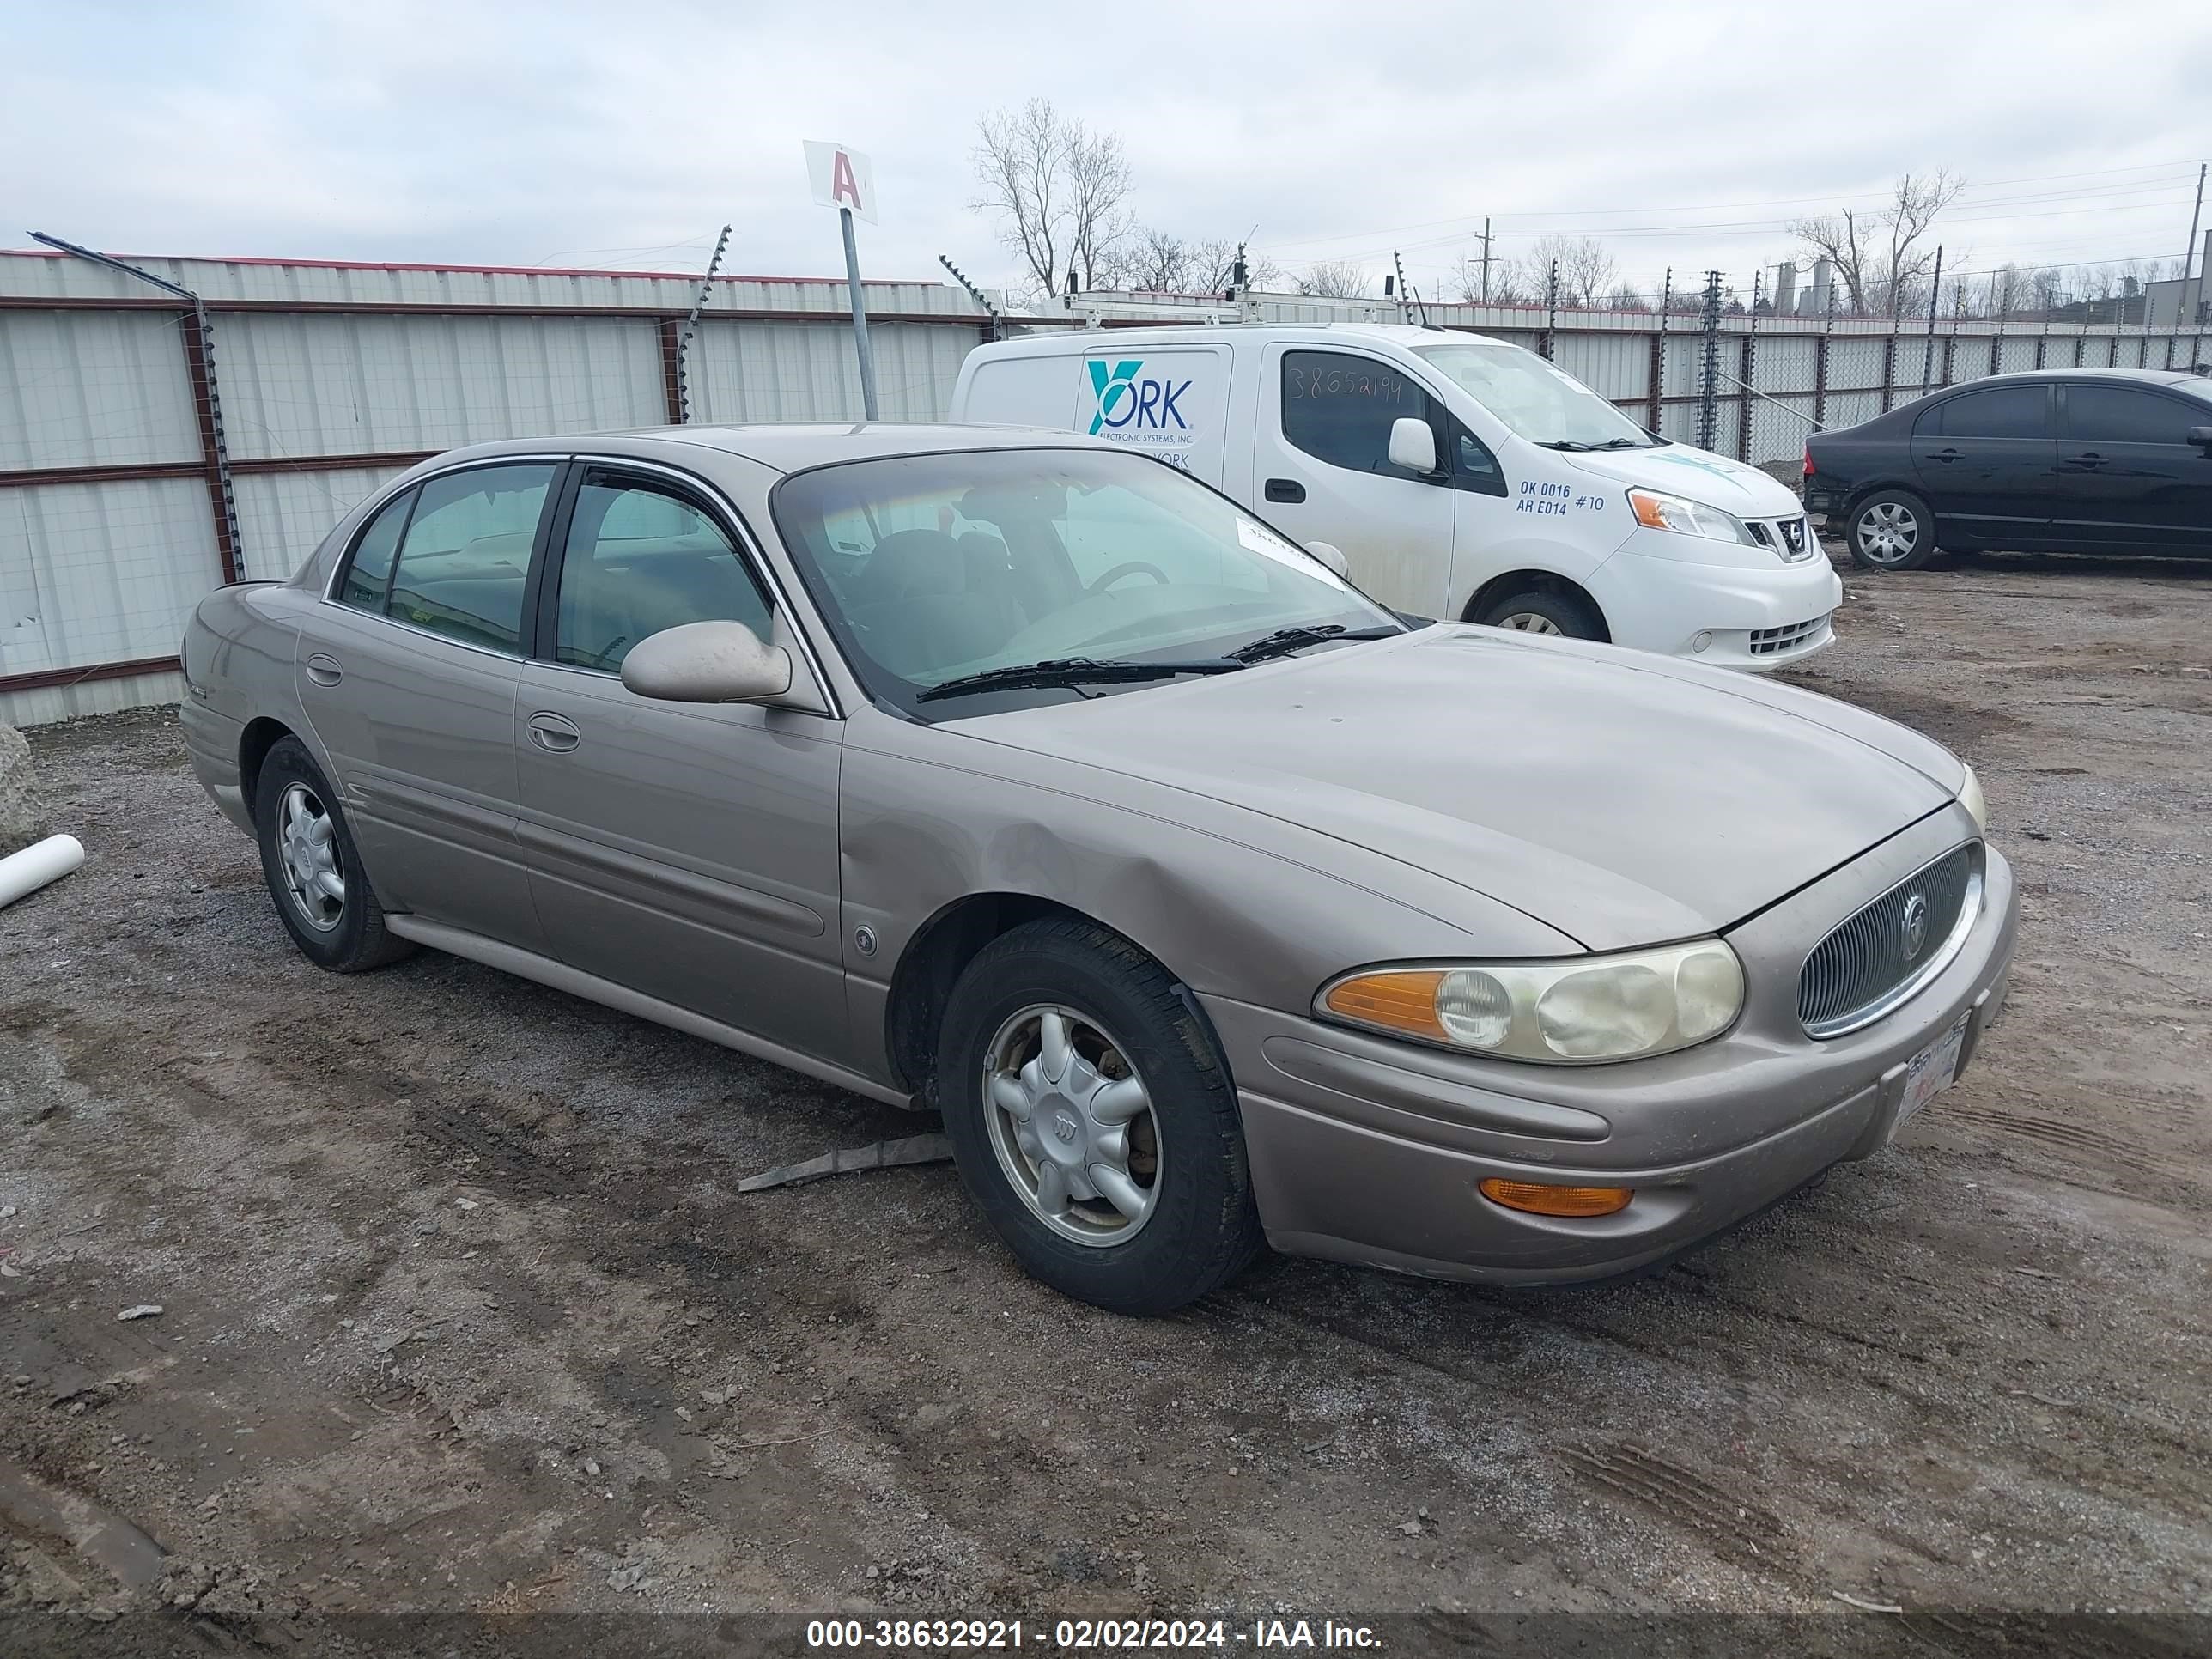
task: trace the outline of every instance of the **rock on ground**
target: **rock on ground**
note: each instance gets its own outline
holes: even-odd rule
[[[13,727],[0,723],[0,857],[5,857],[41,838],[46,833],[44,810],[37,791],[31,751],[23,736]]]

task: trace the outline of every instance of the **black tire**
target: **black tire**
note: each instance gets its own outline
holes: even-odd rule
[[[1604,641],[1609,637],[1601,617],[1594,604],[1577,596],[1550,588],[1527,588],[1502,596],[1488,603],[1468,620],[1481,624],[1540,634],[1552,633],[1582,640]]]
[[[1263,1248],[1234,1090],[1206,1025],[1173,978],[1125,939],[1071,917],[1030,922],[992,941],[966,968],[951,994],[940,1036],[935,1089],[963,1183],[986,1219],[1032,1277],[1073,1297],[1117,1313],[1152,1316],[1173,1310],[1225,1283]],[[1151,1144],[1157,1148],[1151,1209],[1127,1242],[1078,1242],[1054,1230],[1033,1205],[1030,1192],[1002,1161],[1002,1143],[1035,1175],[1037,1166],[1011,1146],[1017,1126],[988,1100],[987,1071],[1002,1027],[1039,1005],[1056,1005],[1109,1032],[1150,1098]],[[1093,1206],[1111,1224],[1115,1215],[1101,1199]]]
[[[388,932],[383,913],[363,868],[337,794],[300,740],[288,736],[270,748],[255,783],[254,815],[264,878],[279,917],[301,953],[317,966],[331,972],[356,973],[380,967],[413,953],[418,946]],[[285,854],[283,820],[288,799],[296,789],[328,823],[334,866],[344,890],[325,926],[311,920],[307,902],[294,892]]]
[[[1846,539],[1854,562],[1864,568],[1906,572],[1924,568],[1936,556],[1936,523],[1931,511],[1923,498],[1902,489],[1881,489],[1853,504],[1846,523]]]

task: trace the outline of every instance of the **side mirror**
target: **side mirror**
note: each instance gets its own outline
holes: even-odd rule
[[[1393,422],[1388,445],[1388,459],[1393,464],[1424,476],[1432,475],[1438,471],[1434,432],[1426,422],[1411,417],[1401,417]]]
[[[785,649],[765,643],[750,628],[735,621],[703,621],[666,629],[637,643],[623,659],[620,677],[626,689],[641,696],[669,702],[722,703],[758,701],[783,695],[792,688],[792,661]]]
[[[2186,437],[2188,442],[2212,454],[2212,425],[2197,425],[2187,429]]]
[[[1323,541],[1316,541],[1306,544],[1306,550],[1340,577],[1348,576],[1348,562],[1343,551],[1334,544]]]

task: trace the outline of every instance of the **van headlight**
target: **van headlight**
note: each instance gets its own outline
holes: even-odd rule
[[[1982,833],[1987,833],[1987,807],[1983,791],[1974,769],[1962,763],[1964,777],[1958,796],[1959,801],[1966,810]]]
[[[1762,545],[1742,520],[1723,511],[1682,498],[1636,487],[1626,493],[1636,521],[1645,527],[1755,546]]]
[[[1741,961],[1726,942],[1715,939],[1651,950],[1553,961],[1403,966],[1361,970],[1331,981],[1315,1000],[1318,1015],[1364,1028],[1496,1057],[1554,1064],[1591,1064],[1661,1054],[1701,1042],[1729,1029],[1742,1009],[1745,985]]]

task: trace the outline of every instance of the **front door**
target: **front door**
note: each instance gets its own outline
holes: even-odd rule
[[[1431,420],[1433,398],[1398,366],[1361,353],[1275,345],[1265,354],[1255,443],[1258,512],[1302,542],[1331,542],[1346,553],[1352,579],[1381,603],[1431,618],[1449,616],[1455,492],[1390,463],[1387,452],[1392,424],[1401,416]],[[1439,459],[1449,465],[1448,447],[1439,442]]]
[[[2186,440],[2190,428],[2212,424],[2212,407],[2151,389],[2076,380],[2061,387],[2061,435],[2057,447],[2057,532],[2063,540],[2086,548],[2138,549],[2212,554],[2212,456]]]
[[[330,603],[313,607],[300,632],[295,664],[299,691],[313,732],[329,756],[362,860],[382,905],[533,950],[542,943],[514,833],[517,793],[514,734],[526,577],[558,463],[502,463],[438,475],[394,498],[364,528],[342,568]]]
[[[618,678],[622,659],[638,641],[668,627],[708,619],[740,620],[767,638],[774,627],[768,592],[734,529],[705,495],[667,474],[593,464],[585,467],[556,526],[539,613],[537,657],[521,669],[514,751],[520,776],[521,838],[550,951],[573,967],[819,1058],[846,1060],[849,1045],[837,930],[839,720],[789,708],[671,703],[634,696]]]
[[[1938,520],[1939,538],[1946,531],[1971,544],[1999,549],[2045,544],[2054,512],[2056,446],[2051,422],[2051,389],[2046,383],[2026,382],[1967,391],[1930,404],[1916,421],[1910,447],[1915,474]]]

